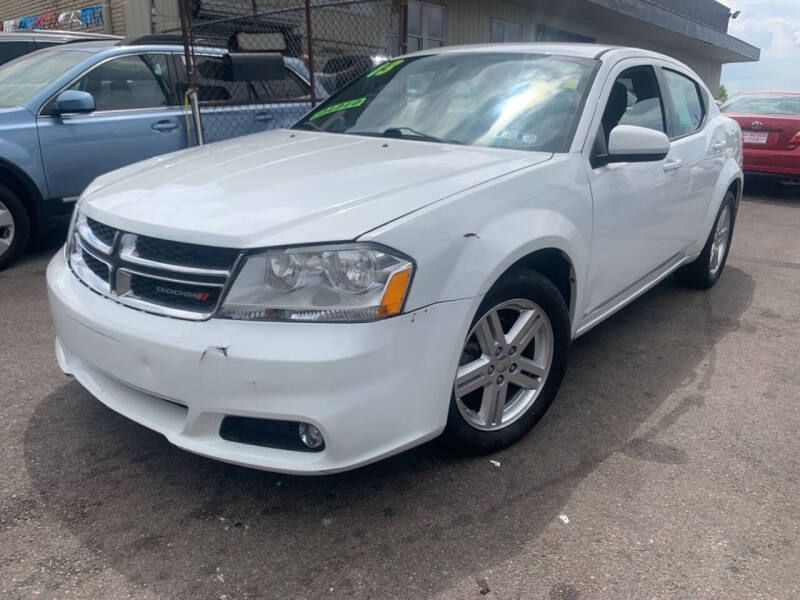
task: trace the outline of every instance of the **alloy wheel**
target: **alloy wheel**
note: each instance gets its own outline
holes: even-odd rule
[[[10,211],[4,203],[0,200],[0,257],[9,250],[14,239],[15,231],[14,219]]]
[[[718,220],[714,233],[710,255],[709,268],[711,276],[716,276],[722,265],[729,242],[731,225],[731,211],[730,206],[726,204],[723,208]]]
[[[549,319],[542,308],[528,299],[514,299],[502,303],[489,310],[472,328],[465,343],[453,387],[457,408],[469,425],[481,431],[495,431],[505,428],[525,414],[533,404],[543,388],[552,364],[554,345],[553,329]]]

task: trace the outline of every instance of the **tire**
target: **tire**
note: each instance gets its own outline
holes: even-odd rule
[[[694,261],[676,270],[675,277],[678,283],[683,286],[698,289],[707,289],[713,286],[719,279],[722,274],[729,252],[733,236],[736,214],[736,197],[732,191],[727,191],[719,210],[708,238],[700,256]],[[720,254],[719,247],[715,243],[715,239],[724,225],[723,217],[727,211],[728,221],[725,245]]]
[[[4,186],[0,184],[0,272],[11,265],[26,249],[30,238],[30,218],[24,206],[16,194]]]
[[[550,280],[533,271],[517,270],[504,277],[487,294],[473,318],[454,380],[447,423],[441,439],[443,443],[459,453],[470,454],[493,452],[509,446],[519,440],[541,419],[556,396],[565,372],[570,341],[570,322],[567,306],[560,292]],[[485,406],[486,398],[504,396],[502,414],[492,410],[490,401]],[[531,323],[528,336],[534,336],[525,344],[526,336],[520,333],[517,338],[520,348],[514,345],[513,331],[526,331],[523,322]],[[496,331],[491,323],[499,324],[504,332],[488,341],[486,331]],[[535,390],[519,386],[519,382],[539,383]],[[500,416],[499,420],[480,417],[491,412]],[[534,365],[539,371],[540,377],[532,376]],[[547,363],[549,355],[549,368],[545,371],[539,368]],[[489,347],[493,347],[495,355],[490,358]],[[480,383],[480,387],[467,391]],[[499,386],[498,379],[505,379]]]

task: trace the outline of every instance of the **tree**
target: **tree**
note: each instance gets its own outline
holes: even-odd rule
[[[718,95],[718,99],[723,102],[727,101],[728,97],[728,94],[726,86],[722,83],[719,87]]]

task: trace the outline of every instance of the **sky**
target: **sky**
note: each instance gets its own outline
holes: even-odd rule
[[[717,0],[730,8],[732,12],[740,10],[742,14],[736,19],[730,21],[729,34],[761,48],[761,59],[759,63],[734,63],[723,66],[722,81],[730,94],[746,91],[800,91],[800,0]]]

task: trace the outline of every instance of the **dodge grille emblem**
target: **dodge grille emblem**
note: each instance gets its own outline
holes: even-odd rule
[[[202,301],[207,301],[210,297],[210,293],[206,292],[193,292],[160,286],[156,286],[156,292],[177,296],[196,299]]]

